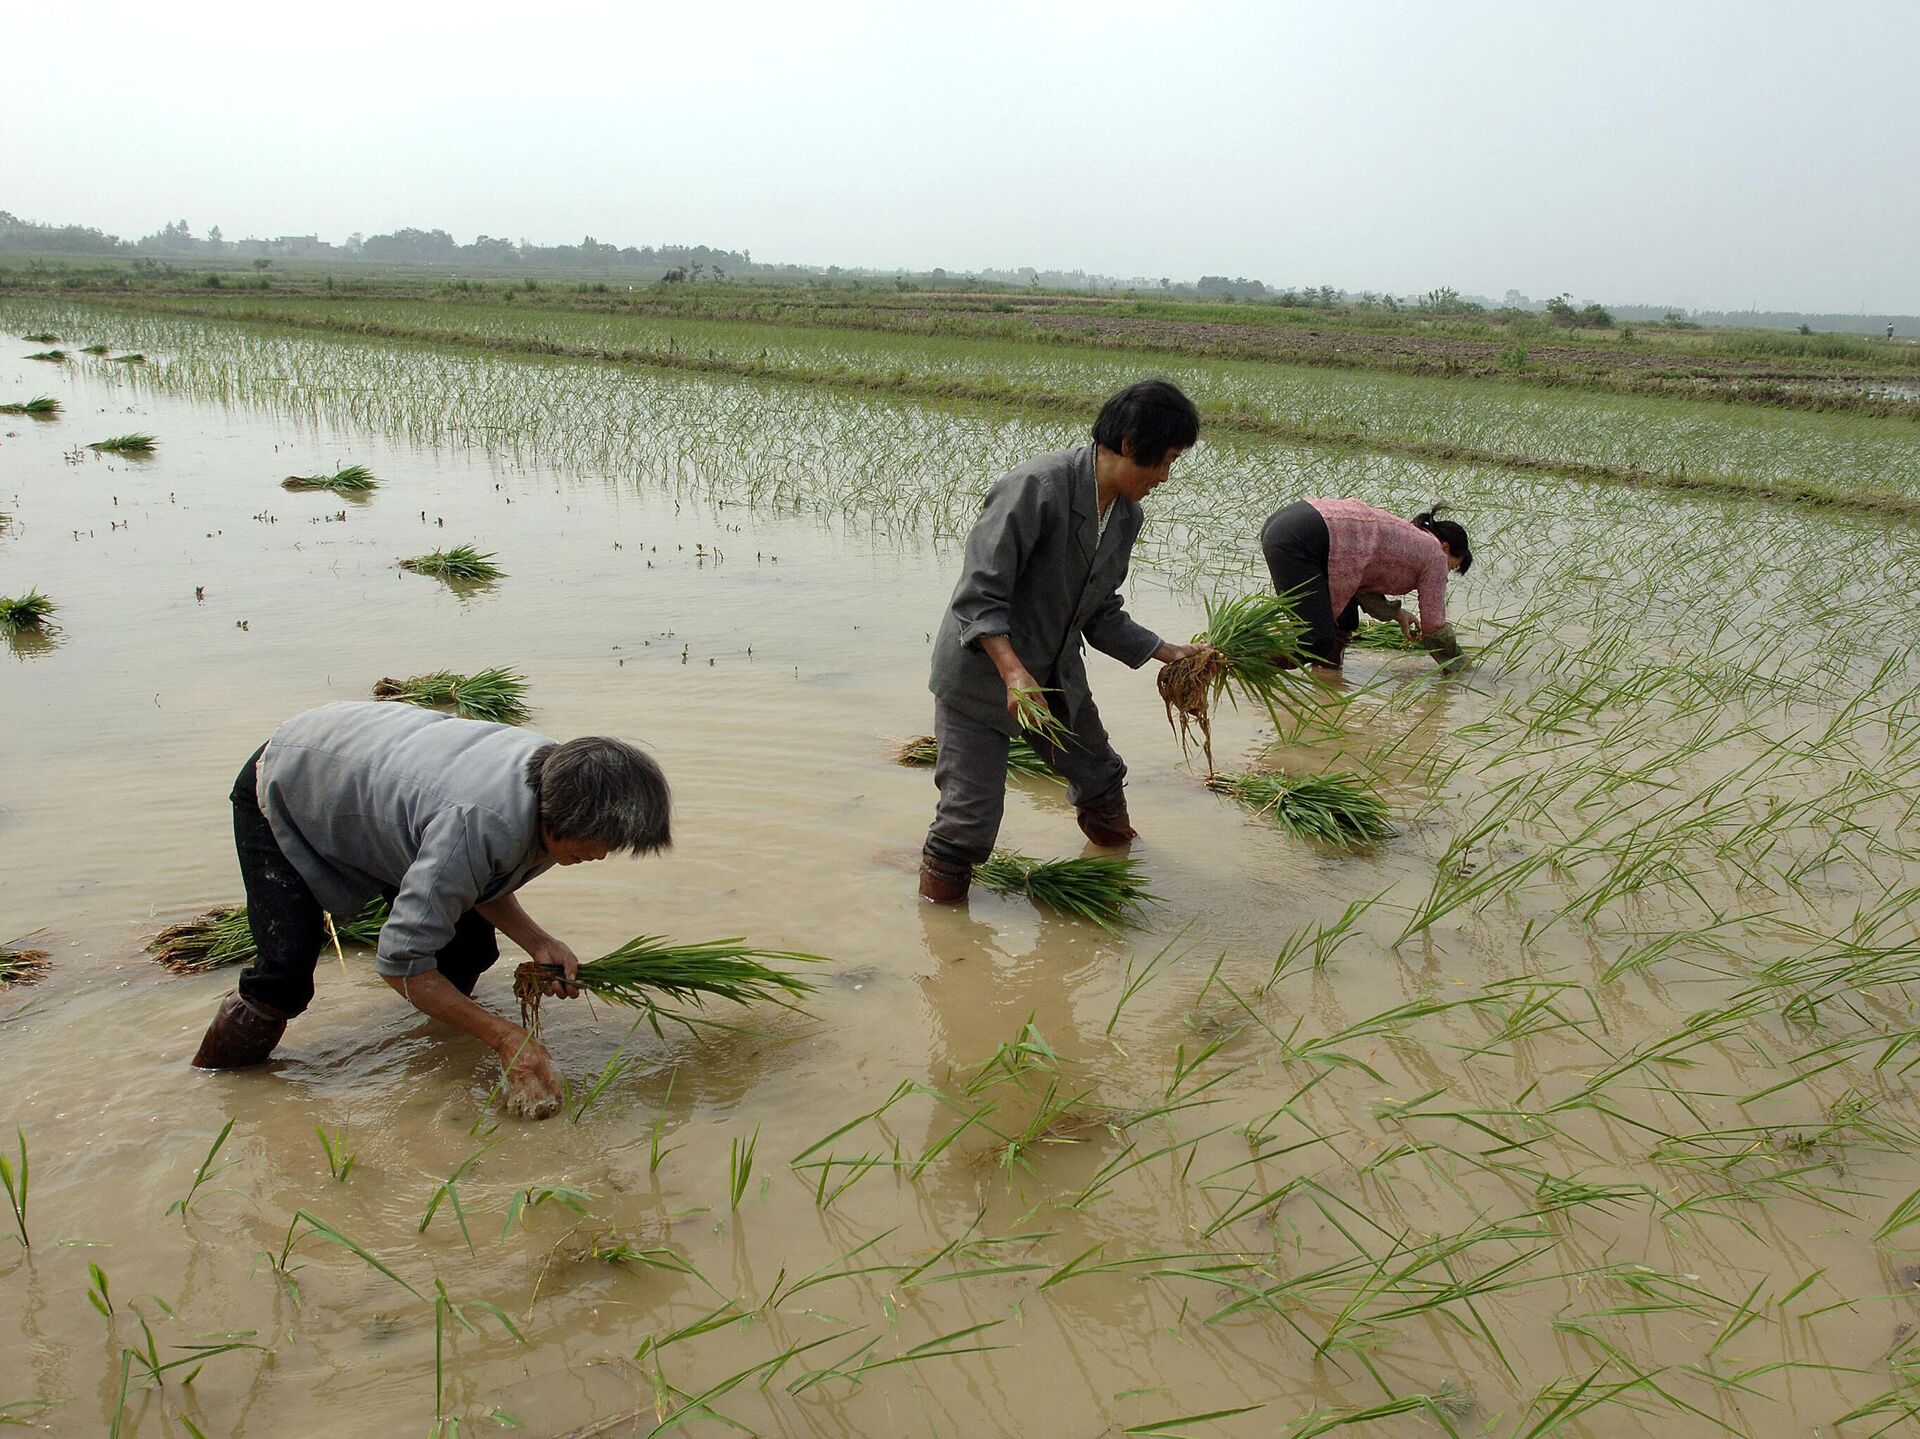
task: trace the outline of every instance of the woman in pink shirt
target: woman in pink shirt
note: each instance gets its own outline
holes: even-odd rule
[[[1446,619],[1444,595],[1450,572],[1467,572],[1473,559],[1466,529],[1454,521],[1436,518],[1439,505],[1409,521],[1351,498],[1300,500],[1274,513],[1262,529],[1261,543],[1277,594],[1296,596],[1299,613],[1308,626],[1306,649],[1318,662],[1337,669],[1347,642],[1357,629],[1359,608],[1378,618],[1396,620],[1409,639],[1416,639],[1447,669],[1462,663],[1461,651]],[[1418,628],[1393,597],[1417,592]]]

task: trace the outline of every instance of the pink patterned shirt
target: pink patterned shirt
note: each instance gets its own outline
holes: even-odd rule
[[[1446,550],[1432,534],[1395,515],[1351,498],[1310,500],[1325,522],[1329,533],[1328,583],[1333,612],[1337,618],[1359,594],[1403,595],[1417,591],[1421,632],[1430,634],[1446,625],[1444,595],[1449,572]]]

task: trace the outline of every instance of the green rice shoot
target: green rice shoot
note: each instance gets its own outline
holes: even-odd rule
[[[467,676],[446,670],[403,679],[383,678],[373,687],[374,698],[399,701],[427,707],[450,706],[462,718],[514,725],[524,723],[530,714],[525,702],[528,686],[525,677],[507,668],[489,668]]]
[[[1206,779],[1208,788],[1230,796],[1250,810],[1297,837],[1333,845],[1352,846],[1377,843],[1395,834],[1387,805],[1354,774],[1343,770],[1294,778],[1277,772],[1257,771],[1235,775],[1213,774]]]
[[[51,962],[48,951],[0,945],[0,988],[37,983],[51,969]]]
[[[1206,628],[1194,637],[1195,651],[1163,666],[1157,681],[1170,723],[1187,754],[1192,730],[1200,731],[1208,773],[1214,770],[1211,748],[1211,712],[1223,694],[1236,706],[1241,698],[1260,705],[1279,726],[1281,708],[1298,709],[1292,686],[1301,682],[1289,673],[1308,662],[1303,642],[1307,630],[1289,597],[1257,593],[1218,602],[1206,599]]]
[[[642,1010],[657,1033],[662,1017],[690,1026],[697,1021],[659,1008],[660,999],[702,1007],[713,998],[743,1005],[766,1001],[792,1010],[815,989],[813,982],[786,966],[825,962],[822,956],[797,952],[757,950],[734,938],[680,945],[672,944],[663,936],[642,935],[604,956],[581,964],[573,981],[583,991],[608,1002]],[[523,1023],[534,1028],[544,987],[563,978],[559,966],[528,962],[517,967],[513,991],[521,1006]]]
[[[1042,737],[1058,747],[1065,747],[1071,740],[1071,736],[1064,723],[1053,711],[1047,703],[1045,690],[1014,687],[1009,690],[1015,705],[1017,722],[1023,730]]]
[[[27,355],[26,359],[47,362],[63,362],[69,359],[68,352],[62,349],[54,348]]]
[[[41,344],[58,344],[61,337],[51,332],[42,331],[24,334],[22,338],[27,342]]]
[[[1397,623],[1390,621],[1363,621],[1349,641],[1350,645],[1362,648],[1403,653],[1420,653],[1423,647],[1416,641],[1407,638]]]
[[[1008,768],[1011,773],[1062,781],[1060,775],[1047,764],[1024,736],[1013,736],[1009,742]],[[903,742],[896,753],[895,762],[908,766],[931,767],[938,761],[938,743],[934,735],[921,735]]]
[[[157,445],[157,438],[150,434],[136,432],[112,437],[99,442],[92,442],[88,447],[96,452],[139,456],[152,455]]]
[[[104,356],[108,354],[110,348],[106,343],[95,342],[82,347],[82,353],[94,356]]]
[[[24,595],[16,597],[0,597],[0,630],[10,634],[42,629],[58,607],[52,599],[36,589],[29,589]]]
[[[1141,925],[1146,905],[1162,901],[1148,891],[1133,858],[1096,856],[1042,861],[1002,848],[974,868],[974,879],[990,892],[1024,895],[1043,907],[1088,920],[1111,932]]]
[[[343,495],[365,494],[378,487],[378,482],[368,467],[359,463],[342,468],[330,475],[318,474],[299,476],[289,475],[282,482],[282,488],[292,491],[313,491],[324,490]]]
[[[146,358],[144,354],[139,352],[132,352],[127,354],[111,358],[111,363],[128,364],[146,364]]]
[[[457,581],[487,582],[503,578],[506,573],[493,563],[494,552],[480,552],[472,546],[465,544],[400,561],[400,567],[416,573]]]
[[[57,415],[61,408],[61,402],[56,398],[45,396],[37,396],[24,402],[16,402],[0,405],[0,413],[31,416],[39,418],[49,418]]]
[[[238,965],[251,964],[258,956],[245,905],[214,908],[194,919],[163,928],[147,946],[151,958],[176,974],[197,974]],[[354,919],[344,923],[336,922],[335,932],[341,945],[374,946],[390,909],[387,899],[378,898],[370,902]]]

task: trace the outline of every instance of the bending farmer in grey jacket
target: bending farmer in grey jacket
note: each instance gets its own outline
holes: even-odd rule
[[[1144,517],[1141,505],[1198,437],[1198,414],[1189,399],[1168,382],[1145,380],[1108,399],[1093,428],[1093,445],[1036,458],[994,483],[966,543],[963,569],[934,645],[930,688],[935,697],[938,805],[923,851],[919,893],[937,903],[958,903],[967,895],[973,867],[992,852],[1003,815],[1009,739],[1019,732],[1015,691],[1038,691],[1067,732],[1063,743],[1031,730],[1026,737],[1043,759],[1067,780],[1082,830],[1096,845],[1121,846],[1135,838],[1124,796],[1125,766],[1110,742],[1090,693],[1082,653],[1083,640],[1135,669],[1152,657],[1164,663],[1189,652],[1190,646],[1166,643],[1127,616],[1119,592]]]
[[[596,736],[560,744],[523,729],[458,719],[403,703],[349,702],[324,706],[289,719],[242,767],[232,793],[236,842],[258,956],[220,1007],[192,1063],[206,1069],[262,1064],[313,996],[315,964],[326,940],[325,915],[350,918],[378,895],[391,899],[391,912],[379,935],[377,971],[419,1010],[479,1038],[501,1055],[508,1111],[542,1119],[559,1108],[560,1087],[546,1048],[523,1029],[471,1000],[477,977],[499,959],[496,930],[565,975],[548,992],[574,996],[575,953],[526,914],[514,891],[549,867],[601,860],[616,849],[642,854],[670,845],[670,793],[656,762],[630,744]]]

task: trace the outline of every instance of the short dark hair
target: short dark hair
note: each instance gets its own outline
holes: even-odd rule
[[[1412,521],[1415,526],[1434,535],[1459,562],[1459,572],[1463,575],[1470,569],[1473,558],[1468,534],[1462,524],[1437,517],[1448,506],[1436,503],[1432,508],[1415,516]]]
[[[1132,459],[1142,466],[1157,466],[1170,450],[1190,448],[1198,438],[1200,419],[1194,403],[1171,382],[1154,378],[1129,385],[1105,401],[1092,430],[1094,442],[1118,454],[1126,441],[1132,441]]]
[[[656,761],[635,746],[611,737],[591,736],[540,747],[525,762],[525,780],[536,792],[540,824],[556,839],[589,841],[606,845],[610,850],[644,854],[670,847],[671,794],[665,775]]]

